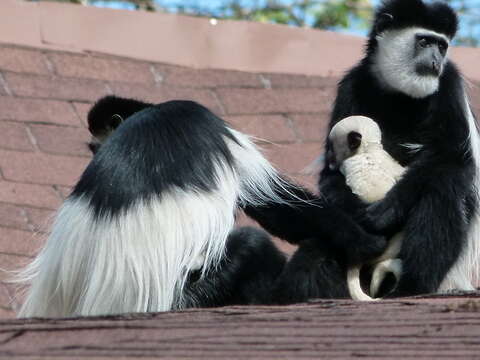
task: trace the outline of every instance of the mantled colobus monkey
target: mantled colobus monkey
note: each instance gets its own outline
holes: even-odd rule
[[[402,230],[404,238],[399,256],[403,262],[403,275],[391,296],[413,295],[453,289],[472,290],[479,279],[480,241],[478,188],[479,184],[479,136],[461,75],[454,64],[448,58],[448,49],[457,29],[457,16],[446,3],[425,3],[420,0],[385,0],[376,13],[365,56],[340,82],[330,124],[330,130],[339,120],[352,115],[363,115],[374,119],[381,127],[384,149],[403,166],[408,166],[408,170],[384,199],[367,206],[356,197],[346,185],[344,176],[332,165],[334,150],[329,140],[326,145],[326,163],[319,182],[321,192],[329,202],[362,219],[366,228],[373,232],[390,235]]]
[[[240,303],[268,302],[263,295],[281,271],[285,260],[273,246],[265,233],[252,229],[233,230],[236,209],[242,208],[272,233],[294,243],[313,236],[326,248],[339,254],[351,264],[365,261],[381,253],[385,245],[385,238],[368,235],[346,215],[281,177],[255,147],[247,136],[233,129],[203,106],[190,101],[173,101],[155,105],[128,99],[108,97],[99,101],[89,113],[89,127],[97,141],[91,149],[96,153],[71,194],[59,210],[50,236],[43,249],[21,276],[31,286],[19,316],[66,316],[158,311],[198,306],[210,306]]]
[[[345,177],[345,182],[352,192],[367,204],[383,199],[388,192],[401,178],[406,170],[383,149],[381,132],[379,126],[370,118],[363,116],[350,116],[336,123],[333,127],[328,138],[331,144],[334,156],[329,163],[332,168],[338,168]],[[391,273],[396,280],[400,279],[402,267],[401,259],[396,258],[401,248],[403,233],[396,233],[389,241],[388,247],[380,257],[372,260],[369,264],[359,264],[348,269],[347,276],[347,283],[351,299],[366,301],[374,300],[386,276]],[[369,295],[363,291],[360,281],[360,276],[363,265],[371,266],[372,277],[369,286]]]

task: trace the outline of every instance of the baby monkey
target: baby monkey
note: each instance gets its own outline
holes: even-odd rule
[[[332,160],[330,164],[330,168],[337,168],[345,177],[346,183],[354,194],[358,196],[361,200],[369,204],[381,200],[403,175],[406,170],[383,149],[380,129],[376,122],[365,116],[350,116],[337,123],[330,132],[329,138],[333,146]],[[376,296],[384,279],[388,273],[392,273],[398,282],[402,271],[402,261],[396,257],[400,252],[402,240],[402,234],[398,233],[391,238],[387,248],[383,254],[369,263],[373,269],[372,277],[370,285],[370,295],[363,292],[360,282],[360,270],[364,264],[359,264],[348,269],[347,276],[347,284],[352,299],[364,301],[377,300]]]

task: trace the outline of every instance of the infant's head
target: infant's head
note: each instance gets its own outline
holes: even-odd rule
[[[343,161],[352,156],[363,153],[367,150],[369,145],[373,144],[377,145],[381,145],[381,132],[377,123],[370,118],[363,116],[350,116],[337,123],[332,129],[329,135],[329,139],[332,145],[331,150],[330,148],[331,153],[327,154],[331,170],[337,168],[341,165]]]

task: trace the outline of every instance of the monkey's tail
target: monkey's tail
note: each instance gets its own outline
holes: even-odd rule
[[[349,292],[353,300],[362,301],[375,301],[379,299],[373,298],[363,292],[360,282],[360,275],[361,265],[356,265],[356,266],[349,268],[347,272],[347,284]]]
[[[373,261],[372,264],[376,264],[370,287],[370,293],[373,297],[377,293],[383,280],[388,272],[393,273],[397,280],[400,279],[402,268],[402,261],[394,258],[400,253],[403,236],[402,233],[396,233],[389,242],[388,246],[384,253]],[[362,301],[368,301],[379,300],[364,293],[360,284],[360,273],[361,265],[357,265],[357,266],[350,268],[347,273],[347,285],[352,299]]]
[[[373,272],[371,281],[370,286],[370,293],[372,296],[376,296],[378,292],[383,281],[388,273],[392,273],[395,277],[397,284],[400,279],[402,272],[403,264],[401,259],[396,258],[394,259],[390,259],[384,260],[377,264],[376,264]]]

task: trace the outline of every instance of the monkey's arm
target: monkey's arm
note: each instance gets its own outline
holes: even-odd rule
[[[389,235],[399,231],[405,223],[415,207],[422,202],[428,202],[431,206],[433,215],[437,209],[435,205],[447,204],[460,198],[465,198],[467,190],[471,188],[472,184],[474,166],[469,159],[462,159],[463,155],[455,158],[451,156],[439,154],[435,156],[426,156],[412,164],[404,176],[387,194],[385,198],[369,206],[366,210],[363,223],[372,232]],[[451,157],[450,161],[447,157]]]
[[[472,150],[469,143],[470,136],[469,117],[471,113],[467,103],[462,81],[452,64],[445,69],[445,79],[436,97],[436,101],[431,105],[432,111],[429,118],[425,119],[425,144],[411,164],[402,178],[388,193],[384,199],[369,206],[366,212],[365,225],[374,232],[392,234],[398,231],[405,223],[414,206],[418,206],[422,202],[431,205],[430,216],[436,213],[436,206],[448,206],[452,203],[466,197],[466,192],[472,189],[475,167]],[[448,216],[441,221],[449,222]]]
[[[447,199],[438,199],[436,203],[421,202],[413,209],[416,213],[409,218],[404,229],[405,236],[399,256],[403,263],[403,271],[396,288],[389,296],[393,297],[432,293],[437,291],[445,277],[457,260],[466,244],[466,239],[468,227],[462,213],[461,205]],[[432,205],[435,209],[432,215]]]
[[[450,165],[433,169],[430,180],[422,189],[416,202],[410,210],[403,229],[404,239],[399,257],[403,260],[403,273],[395,291],[390,296],[397,296],[431,293],[437,291],[445,276],[457,260],[466,244],[466,239],[468,228],[468,219],[471,208],[475,201],[469,193],[471,186],[471,174],[458,166]],[[410,193],[405,193],[404,197],[411,197]]]
[[[352,191],[347,185],[345,179],[344,175],[337,170],[331,170],[325,167],[320,174],[319,186],[321,195],[331,204],[339,208],[348,213],[355,218],[357,215],[361,215],[366,206]]]
[[[297,244],[308,238],[318,238],[318,247],[337,255],[342,258],[346,258],[348,263],[357,263],[367,261],[378,255],[384,250],[386,243],[385,238],[373,236],[367,233],[347,215],[339,209],[329,204],[324,200],[293,184],[277,188],[277,195],[283,202],[272,201],[260,206],[248,205],[244,207],[245,213],[256,221],[272,234],[290,242]]]

